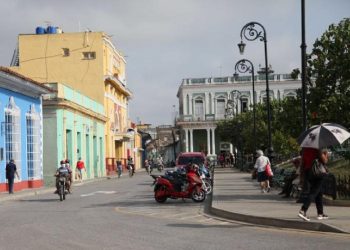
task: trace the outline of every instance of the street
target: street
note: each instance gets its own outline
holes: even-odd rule
[[[121,179],[108,179],[74,186],[73,194],[67,196],[66,201],[60,202],[56,194],[51,193],[25,197],[18,200],[1,202],[0,209],[1,232],[0,237],[0,249],[141,249],[146,250],[159,249],[267,249],[349,249],[350,237],[347,235],[310,232],[273,228],[266,228],[240,223],[226,221],[210,217],[204,214],[204,204],[197,204],[190,200],[167,200],[165,204],[157,204],[154,200],[151,184],[153,180],[144,172],[138,172],[132,179],[124,174]]]

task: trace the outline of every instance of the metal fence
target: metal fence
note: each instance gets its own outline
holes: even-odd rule
[[[350,199],[350,175],[339,175],[337,178],[337,186],[336,184],[337,197],[343,199]]]

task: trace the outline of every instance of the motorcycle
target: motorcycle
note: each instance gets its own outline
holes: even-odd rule
[[[130,179],[134,174],[134,165],[133,164],[129,164],[128,167],[129,175]]]
[[[57,182],[57,186],[58,188],[57,192],[60,198],[60,201],[66,200],[65,199],[69,189],[69,184],[67,181],[68,177],[69,179],[69,174],[67,169],[59,169],[58,175],[56,176],[58,184]]]
[[[191,171],[183,174],[176,172],[171,171],[167,171],[166,175],[151,175],[154,180],[154,196],[155,200],[159,203],[163,203],[169,198],[173,199],[182,198],[191,198],[195,202],[203,202],[206,197],[206,193],[202,185],[202,181],[196,173]]]
[[[212,182],[210,173],[207,168],[203,165],[199,167],[199,175],[202,181],[203,185],[203,189],[205,190],[206,194],[210,194],[212,191]]]

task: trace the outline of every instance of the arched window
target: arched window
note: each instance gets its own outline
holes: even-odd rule
[[[30,110],[26,114],[27,139],[27,157],[28,175],[28,179],[42,179],[41,162],[41,153],[40,155],[41,150],[40,125],[40,115],[36,111],[34,105],[30,105]]]
[[[9,103],[5,110],[5,144],[6,158],[6,162],[8,162],[12,159],[14,160],[17,167],[17,172],[21,178],[21,139],[20,116],[20,109],[16,105],[13,97],[11,96],[9,99]]]

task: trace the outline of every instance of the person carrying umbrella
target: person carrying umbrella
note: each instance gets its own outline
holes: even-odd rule
[[[328,172],[327,168],[325,166],[328,161],[328,151],[326,147],[337,145],[342,143],[350,137],[350,133],[345,128],[340,125],[332,123],[323,123],[323,124],[314,126],[303,132],[298,138],[298,142],[303,149],[302,162],[302,173],[304,177],[303,185],[304,195],[306,190],[309,190],[303,200],[303,204],[298,214],[299,217],[306,221],[311,221],[307,215],[307,211],[312,201],[315,200],[318,215],[316,219],[328,219],[328,216],[323,213],[322,186],[323,181]],[[318,172],[315,170],[323,170]]]
[[[304,174],[305,182],[308,182],[309,189],[309,193],[304,199],[303,204],[299,212],[298,216],[306,221],[310,221],[310,219],[307,215],[307,211],[312,201],[315,200],[317,211],[317,215],[318,213],[317,219],[328,219],[328,215],[324,214],[323,207],[323,201],[322,184],[326,175],[328,174],[328,170],[325,166],[328,161],[328,149],[322,149],[318,151],[318,157],[313,161],[313,165],[317,165],[317,167],[323,167],[327,171],[319,175],[315,175],[312,169],[314,166],[305,170]]]

